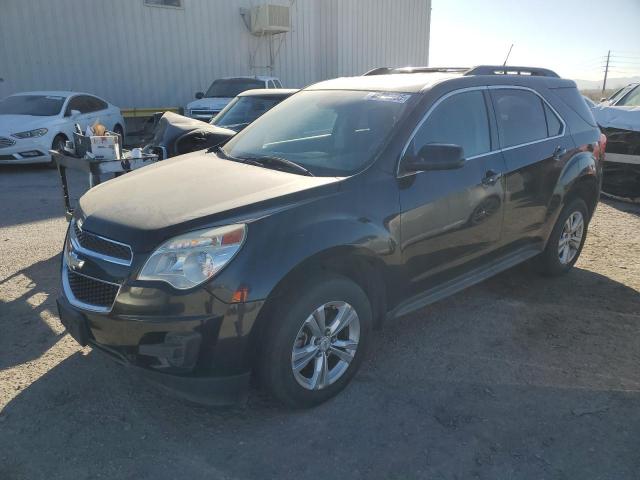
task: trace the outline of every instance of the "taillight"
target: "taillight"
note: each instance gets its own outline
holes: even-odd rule
[[[606,151],[607,137],[602,133],[601,133],[599,141],[595,144],[594,152],[594,156],[600,161],[604,161],[605,149]]]

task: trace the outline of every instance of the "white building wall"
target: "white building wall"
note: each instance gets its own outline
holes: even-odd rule
[[[267,0],[183,0],[184,9],[147,7],[142,0],[0,0],[0,98],[17,91],[62,89],[93,92],[124,108],[182,106],[193,98],[194,92],[204,90],[216,77],[270,73],[265,69],[251,68],[251,54],[257,51],[256,65],[268,65],[268,41],[249,34],[239,13],[241,7],[247,8]],[[430,0],[294,0],[291,9],[292,31],[286,34],[273,66],[273,75],[281,77],[284,86],[299,87],[334,76],[355,75],[377,66],[428,65]],[[270,0],[274,3],[291,4],[285,0]],[[279,41],[274,38],[273,45],[276,49]]]

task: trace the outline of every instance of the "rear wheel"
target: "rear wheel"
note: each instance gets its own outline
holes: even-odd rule
[[[544,252],[537,259],[537,265],[541,273],[548,275],[560,275],[571,269],[578,259],[583,247],[586,237],[589,217],[586,203],[581,198],[575,198],[562,211],[551,234]]]
[[[116,124],[113,129],[113,132],[119,135],[120,136],[120,140],[121,146],[124,145],[124,132],[122,126],[121,126],[118,124]]]
[[[346,386],[360,366],[371,334],[372,314],[368,298],[359,286],[347,278],[336,275],[321,275],[283,299],[276,306],[266,328],[265,343],[258,372],[262,384],[280,401],[295,408],[310,407],[321,403],[334,396]]]

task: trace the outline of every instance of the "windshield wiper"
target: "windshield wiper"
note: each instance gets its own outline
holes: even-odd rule
[[[241,157],[240,160],[245,160],[264,166],[272,166],[276,165],[286,167],[290,169],[301,173],[308,176],[314,176],[313,173],[304,167],[294,162],[287,159],[275,156],[256,156],[254,157]]]

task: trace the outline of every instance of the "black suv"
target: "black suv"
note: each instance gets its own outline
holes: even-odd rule
[[[277,398],[294,408],[315,405],[335,395],[351,380],[361,363],[374,328],[530,259],[546,274],[555,275],[568,271],[578,259],[599,196],[601,173],[600,132],[573,82],[542,69],[478,67],[471,69],[389,69],[364,76],[324,81],[301,90],[256,120],[222,147],[185,154],[99,185],[82,197],[70,224],[62,259],[62,294],[58,301],[61,321],[81,345],[88,344],[145,373],[167,387],[199,401],[225,403],[243,398],[252,375]]]

